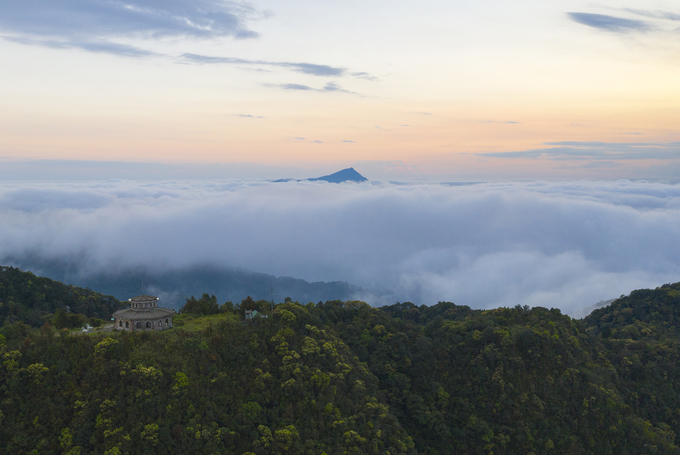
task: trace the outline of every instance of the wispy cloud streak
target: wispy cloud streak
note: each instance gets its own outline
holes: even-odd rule
[[[229,36],[244,38],[258,36],[255,32],[248,29],[245,23],[248,19],[256,17],[258,13],[255,9],[242,3],[220,0],[194,0],[190,2],[182,0],[169,0],[161,2],[153,0],[128,0],[124,2],[103,0],[64,0],[60,1],[42,0],[0,0],[0,30],[21,35],[51,37],[59,37],[67,40],[85,37],[123,36],[132,34],[152,38],[189,36],[203,38],[211,38]]]
[[[520,151],[498,152],[486,152],[476,154],[483,157],[513,159],[513,158],[530,159],[566,160],[581,159],[641,160],[649,159],[662,160],[680,160],[680,142],[668,143],[613,143],[592,141],[588,142],[568,141],[559,142],[548,142],[544,144],[552,147]]]
[[[294,91],[304,91],[319,92],[332,93],[332,92],[353,94],[358,95],[357,93],[346,90],[337,85],[335,82],[328,82],[324,87],[320,88],[314,88],[306,85],[300,84],[289,83],[279,84],[275,84],[267,83],[262,85],[266,87],[280,88],[285,90]]]
[[[652,28],[650,24],[644,21],[629,19],[606,15],[577,12],[570,12],[566,14],[572,21],[594,28],[611,32],[622,33],[648,31]]]
[[[22,37],[3,37],[4,40],[29,45],[36,45],[56,49],[78,49],[95,53],[105,53],[125,57],[133,57],[137,58],[144,57],[164,56],[164,55],[137,47],[125,44],[103,41],[94,42],[90,41],[79,41],[75,40],[67,41],[61,41],[38,39]]]
[[[265,117],[261,116],[257,116],[250,114],[234,114],[235,116],[243,118],[249,118],[262,119]]]
[[[249,29],[246,22],[261,16],[254,8],[244,3],[221,0],[169,0],[161,2],[153,0],[129,0],[124,2],[104,0],[65,0],[61,1],[41,0],[0,0],[0,30],[8,40],[54,48],[77,48],[93,52],[104,52],[118,55],[139,57],[153,55],[155,53],[117,42],[131,38],[145,40],[163,38],[192,38],[203,39],[227,37],[242,39],[258,37],[257,33]]]
[[[282,62],[258,60],[252,60],[237,58],[208,56],[189,53],[185,53],[180,58],[184,61],[201,64],[218,64],[277,67],[290,69],[297,72],[318,76],[327,77],[341,77],[349,75],[359,78],[370,80],[377,79],[364,72],[355,72],[351,73],[345,68],[331,66],[327,65],[298,62]]]
[[[644,10],[628,8],[625,8],[624,11],[645,17],[653,18],[658,19],[664,19],[674,21],[680,21],[680,14],[666,11],[655,10],[655,11]]]

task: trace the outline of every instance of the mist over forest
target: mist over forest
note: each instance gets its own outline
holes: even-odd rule
[[[481,309],[520,305],[556,307],[576,318],[584,316],[595,302],[614,298],[638,288],[652,288],[677,280],[680,270],[680,186],[645,182],[539,182],[483,183],[465,185],[372,183],[356,184],[333,184],[314,182],[271,183],[259,181],[169,181],[149,183],[115,180],[92,183],[6,183],[0,187],[0,262],[41,273],[47,270],[46,264],[66,264],[59,273],[87,286],[89,280],[129,276],[133,272],[150,277],[175,274],[202,267],[225,271],[242,271],[315,282],[345,282],[341,296],[325,295],[321,298],[360,299],[375,305],[405,301],[430,305],[444,300]],[[157,288],[153,292],[170,294],[178,290]],[[289,296],[302,301],[307,296]]]

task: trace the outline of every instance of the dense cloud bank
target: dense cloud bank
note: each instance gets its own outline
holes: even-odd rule
[[[653,287],[680,280],[680,186],[623,181],[605,182],[475,184],[466,186],[426,185],[229,182],[196,183],[178,182],[143,184],[136,182],[112,181],[96,183],[4,185],[0,187],[0,259],[28,257],[77,261],[81,273],[121,272],[133,268],[166,271],[204,264],[241,268],[281,276],[290,276],[311,281],[346,281],[366,289],[366,294],[355,296],[376,304],[410,300],[421,305],[446,300],[479,308],[523,304],[560,308],[574,316],[582,316],[585,307],[641,287]]]

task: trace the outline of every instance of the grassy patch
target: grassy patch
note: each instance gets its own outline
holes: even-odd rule
[[[235,324],[240,322],[238,316],[231,314],[222,313],[217,315],[200,316],[189,314],[184,314],[173,316],[173,328],[178,328],[187,331],[199,331],[203,330],[209,326],[227,322],[225,323]]]

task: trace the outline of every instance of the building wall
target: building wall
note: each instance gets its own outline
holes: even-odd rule
[[[141,331],[154,330],[159,331],[168,329],[172,327],[172,316],[168,316],[167,318],[157,319],[136,319],[132,320],[128,319],[118,318],[114,321],[114,326],[115,330],[132,331]],[[158,322],[162,322],[162,325],[159,326]],[[147,329],[147,323],[151,326]],[[136,327],[139,322],[140,327]],[[128,327],[126,327],[126,323],[128,323]]]

